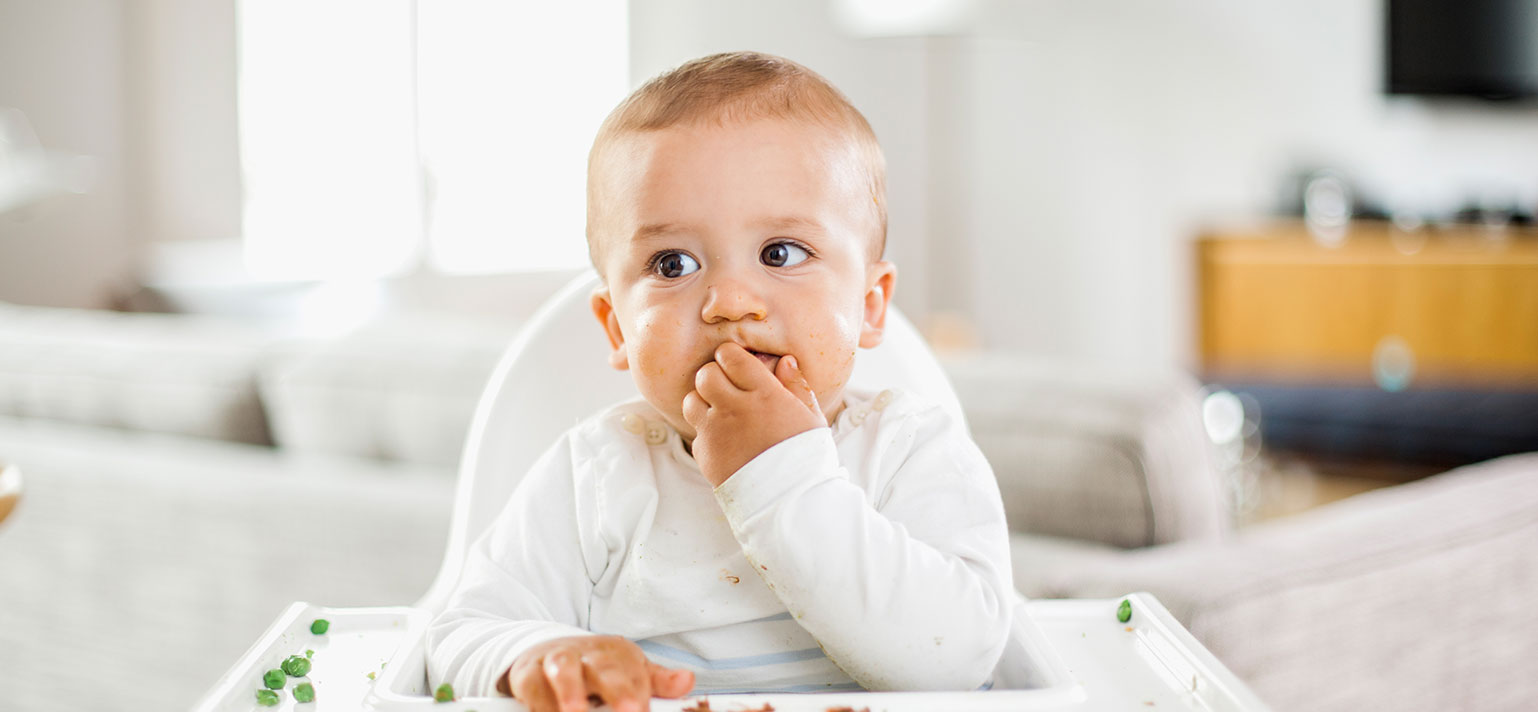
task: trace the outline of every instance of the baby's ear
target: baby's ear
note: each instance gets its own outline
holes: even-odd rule
[[[628,356],[625,344],[625,339],[620,327],[617,315],[613,307],[609,290],[606,285],[595,288],[590,298],[591,309],[608,337],[612,349],[609,355],[609,364],[617,370],[628,370]]]
[[[867,270],[867,280],[868,286],[864,296],[864,310],[861,331],[858,345],[862,348],[873,348],[879,345],[883,340],[886,315],[895,288],[896,266],[889,261],[878,261]]]

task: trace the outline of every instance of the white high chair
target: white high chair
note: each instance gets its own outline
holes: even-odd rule
[[[608,343],[591,315],[588,298],[598,279],[588,270],[551,297],[520,332],[493,373],[473,420],[461,464],[447,553],[432,586],[413,607],[333,608],[293,603],[194,708],[202,712],[261,709],[520,712],[525,707],[509,698],[464,698],[448,704],[435,703],[426,679],[423,635],[429,619],[442,608],[458,578],[467,548],[492,522],[526,470],[564,430],[603,407],[637,395],[630,374],[607,367]],[[1148,594],[1131,594],[1133,619],[1122,624],[1115,613],[1121,600],[1017,602],[1014,629],[993,690],[969,692],[712,695],[710,709],[819,710],[841,707],[899,710],[1071,710],[1144,708],[1265,709],[1263,705]],[[937,360],[908,320],[894,308],[888,313],[883,345],[860,354],[850,384],[878,391],[896,385],[926,397],[963,419],[962,409]],[[255,703],[263,672],[306,650],[316,651],[309,679],[315,687],[315,703],[299,704],[286,690],[278,707],[262,708]],[[669,712],[698,704],[698,696],[677,700],[653,699],[651,709]],[[319,636],[309,629],[315,619],[329,620],[330,630]]]

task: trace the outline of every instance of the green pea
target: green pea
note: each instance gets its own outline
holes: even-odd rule
[[[281,668],[283,672],[292,677],[301,677],[307,674],[311,668],[311,663],[309,659],[297,655],[293,655],[285,659],[281,664]]]
[[[276,706],[279,702],[279,696],[275,692],[265,689],[260,689],[256,691],[256,697],[258,705],[268,707]]]
[[[325,619],[315,619],[312,623],[310,627],[311,632],[318,635],[326,633],[329,627],[329,621]]]
[[[455,698],[452,686],[448,683],[443,683],[438,686],[435,691],[434,696],[435,701],[439,703],[448,702],[452,702]]]
[[[1117,617],[1118,621],[1125,623],[1129,621],[1132,614],[1132,610],[1130,600],[1125,599],[1121,601],[1117,611]]]
[[[266,687],[274,690],[281,689],[286,684],[286,674],[280,669],[272,669],[264,673],[263,680]]]
[[[306,682],[298,685],[293,689],[293,694],[296,701],[302,703],[307,703],[313,701],[315,696],[314,689],[311,683]]]

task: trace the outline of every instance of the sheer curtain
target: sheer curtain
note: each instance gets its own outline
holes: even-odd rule
[[[241,157],[245,194],[244,231],[246,264],[251,274],[278,279],[358,279],[427,271],[453,274],[561,269],[584,265],[584,180],[586,153],[600,121],[628,90],[627,3],[623,0],[535,3],[482,0],[245,0],[239,4],[239,111]]]

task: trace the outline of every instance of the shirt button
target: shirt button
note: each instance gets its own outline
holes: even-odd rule
[[[866,417],[867,413],[863,409],[850,414],[849,419],[851,424],[855,426],[861,425]]]
[[[627,413],[622,417],[621,424],[624,429],[634,434],[641,434],[645,428],[645,424],[642,417],[634,413]]]
[[[650,445],[659,445],[666,441],[667,437],[667,430],[665,426],[660,423],[654,422],[647,422],[645,428],[645,440]]]
[[[873,404],[874,409],[878,411],[882,410],[891,402],[894,397],[892,390],[883,390],[876,398]]]

